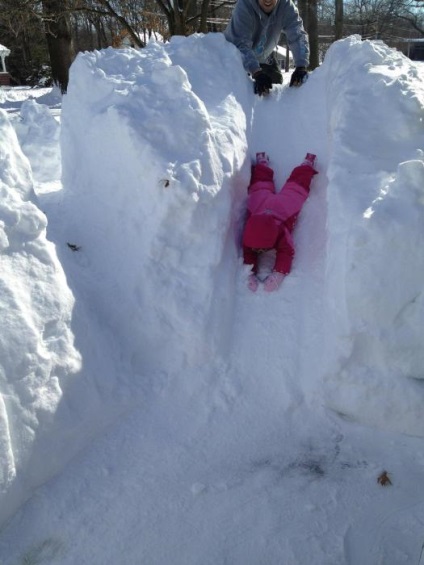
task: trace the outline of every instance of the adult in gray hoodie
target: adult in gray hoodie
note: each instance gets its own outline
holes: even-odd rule
[[[287,41],[293,56],[296,68],[291,77],[290,86],[300,86],[307,78],[307,67],[309,63],[309,40],[298,11],[292,0],[237,0],[231,19],[224,33],[226,39],[237,47],[242,55],[244,68],[253,78],[255,82],[255,92],[259,95],[267,95],[273,84],[282,84],[282,75],[274,53],[282,32],[286,35]]]

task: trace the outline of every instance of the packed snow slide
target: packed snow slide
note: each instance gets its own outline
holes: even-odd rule
[[[322,325],[326,242],[326,210],[325,193],[327,181],[326,170],[328,159],[328,148],[325,79],[323,74],[314,73],[309,80],[307,88],[279,88],[267,98],[254,98],[252,110],[252,130],[248,138],[249,156],[252,161],[256,151],[265,150],[275,171],[275,181],[278,191],[294,167],[302,162],[307,152],[314,152],[318,157],[317,167],[319,174],[313,179],[310,196],[300,216],[295,234],[297,252],[293,271],[284,281],[280,292],[270,295],[260,289],[256,295],[246,291],[247,266],[239,271],[237,299],[237,327],[233,333],[242,352],[234,356],[246,363],[242,373],[251,372],[256,367],[255,379],[261,388],[265,374],[268,386],[277,385],[277,390],[270,392],[271,396],[289,404],[300,402],[304,395],[302,388],[302,376],[310,362],[317,363],[315,352],[321,350],[316,341],[323,337],[319,329]],[[314,342],[314,353],[309,349]]]
[[[422,294],[423,194],[423,136],[424,78],[417,66],[380,43],[353,37],[332,45],[323,64],[300,89],[278,86],[267,99],[255,98],[237,50],[219,34],[173,38],[169,44],[151,43],[145,50],[122,49],[80,54],[72,67],[69,91],[63,100],[61,133],[63,192],[43,200],[49,221],[48,237],[54,242],[75,305],[66,327],[70,350],[80,356],[69,387],[60,383],[59,405],[32,444],[18,447],[32,451],[30,461],[40,461],[49,444],[57,476],[38,489],[0,534],[1,563],[110,564],[148,564],[317,565],[396,565],[419,558],[423,502],[420,493],[423,458],[421,406],[423,400],[421,330],[424,315]],[[297,226],[295,266],[277,293],[250,293],[246,286],[248,268],[241,263],[240,242],[251,162],[257,150],[269,153],[279,186],[308,151],[318,154],[318,174]],[[0,428],[1,442],[13,463],[10,424]],[[376,479],[385,466],[393,485],[382,488]],[[24,462],[15,470],[24,485],[32,470]],[[38,485],[53,473],[46,457],[45,469],[38,467]],[[20,493],[22,502],[35,486],[34,481]],[[377,284],[383,276],[388,282],[388,294]],[[1,414],[10,412],[10,404],[3,403]]]

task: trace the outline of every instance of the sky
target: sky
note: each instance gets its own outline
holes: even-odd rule
[[[63,97],[54,89],[0,89],[0,311],[3,322],[0,340],[0,562],[4,565],[171,565],[392,565],[424,563],[424,497],[421,490],[424,467],[424,353],[422,331],[424,320],[424,67],[381,43],[352,36],[332,44],[322,64],[300,89],[288,88],[289,76],[265,98],[256,97],[237,50],[218,33],[151,42],[145,49],[111,49],[79,54],[71,68],[68,93]],[[279,187],[309,151],[316,154],[318,172],[295,230],[296,255],[292,271],[276,293],[248,291],[249,266],[243,265],[240,246],[251,164],[257,151],[267,151]],[[383,486],[378,480],[384,471],[391,482]]]

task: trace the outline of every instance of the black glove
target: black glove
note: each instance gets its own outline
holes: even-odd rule
[[[297,87],[302,85],[306,81],[308,77],[308,73],[305,67],[296,67],[291,77],[290,83],[289,87],[295,86]]]
[[[256,72],[253,76],[255,83],[254,88],[254,92],[260,96],[269,94],[270,89],[272,89],[272,81],[270,77],[264,72],[261,70]]]

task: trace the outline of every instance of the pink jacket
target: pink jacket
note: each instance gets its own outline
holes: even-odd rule
[[[279,193],[275,193],[274,173],[271,168],[263,164],[253,165],[251,180],[248,190],[248,199],[247,204],[248,214],[243,239],[243,247],[244,263],[253,265],[253,271],[256,272],[257,268],[258,252],[253,250],[264,248],[263,241],[267,242],[267,248],[275,248],[277,252],[274,270],[286,274],[290,272],[295,251],[292,234],[298,215],[309,194],[310,185],[313,177],[318,172],[308,164],[303,164],[295,168]],[[267,220],[260,218],[257,222],[257,216],[268,216]],[[267,235],[264,230],[270,230]],[[274,241],[271,247],[269,241]]]

